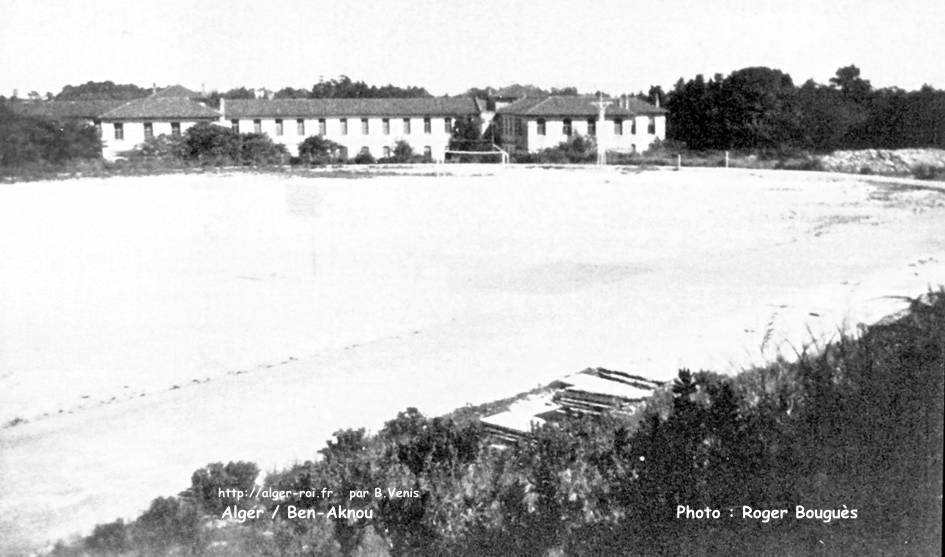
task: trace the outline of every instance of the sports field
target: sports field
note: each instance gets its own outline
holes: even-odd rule
[[[816,173],[697,169],[637,172],[610,168],[553,169],[474,166],[450,176],[402,175],[352,179],[243,174],[69,180],[0,186],[0,425],[0,554],[87,529],[96,523],[135,516],[159,495],[175,494],[188,485],[191,472],[208,461],[255,460],[264,469],[312,458],[332,432],[345,427],[375,428],[409,405],[431,414],[511,395],[588,366],[601,366],[670,380],[680,366],[734,373],[746,365],[786,354],[902,308],[901,295],[914,296],[945,282],[945,187],[930,183]]]

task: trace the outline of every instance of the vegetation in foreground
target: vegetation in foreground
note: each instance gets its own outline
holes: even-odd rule
[[[574,419],[536,429],[533,441],[502,449],[491,446],[467,411],[460,418],[426,418],[412,408],[401,413],[374,436],[362,430],[341,430],[318,452],[322,458],[267,475],[261,487],[300,495],[237,499],[232,490],[251,491],[259,471],[253,463],[212,464],[194,473],[191,487],[176,497],[158,498],[137,520],[98,525],[89,537],[57,546],[51,555],[181,555],[497,555],[925,555],[940,552],[942,506],[943,402],[945,398],[945,289],[912,303],[910,311],[896,320],[864,329],[857,338],[846,337],[816,353],[801,354],[797,362],[780,361],[730,377],[681,369],[673,385],[656,395],[635,416]],[[288,518],[287,507],[325,513],[314,518]],[[239,511],[260,511],[261,517],[239,521]],[[713,510],[719,510],[719,518],[692,518]],[[365,496],[348,498],[354,490],[366,490]],[[323,488],[334,492],[323,499]]]

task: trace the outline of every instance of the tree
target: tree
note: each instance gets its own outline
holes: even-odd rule
[[[404,140],[398,140],[393,148],[392,155],[394,162],[404,163],[411,162],[414,157],[414,152],[410,143]]]
[[[228,506],[239,504],[240,497],[234,495],[235,491],[240,491],[248,494],[252,489],[260,470],[253,462],[238,462],[228,462],[225,466],[219,462],[210,464],[194,472],[191,479],[191,487],[184,493],[195,501],[205,512],[218,517]]]
[[[97,82],[89,81],[84,84],[76,86],[66,85],[59,94],[55,95],[55,100],[65,101],[70,100],[98,100],[102,99],[121,100],[131,100],[148,96],[153,91],[133,84],[116,84],[111,81]]]
[[[328,140],[321,136],[310,136],[301,143],[298,148],[299,157],[304,164],[323,165],[340,160],[342,150],[342,146],[335,142]]]

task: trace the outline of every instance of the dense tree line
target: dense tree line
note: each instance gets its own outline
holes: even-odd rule
[[[945,92],[926,86],[917,91],[906,91],[896,88],[874,89],[854,65],[839,69],[828,85],[821,85],[809,80],[798,88],[787,73],[764,67],[754,67],[738,70],[725,77],[718,73],[708,81],[701,74],[687,81],[680,79],[664,101],[669,115],[667,137],[684,142],[691,149],[832,150],[866,148],[945,147]]]
[[[38,117],[19,115],[12,111],[4,102],[0,101],[0,167],[18,167],[37,164],[52,164],[57,165],[75,159],[87,159],[100,158],[102,146],[98,131],[92,126],[72,121],[59,121]]]
[[[133,84],[116,84],[111,81],[97,82],[89,81],[84,84],[75,86],[67,85],[55,96],[53,100],[62,101],[91,100],[100,100],[104,99],[115,100],[132,100],[150,95],[153,91],[148,88],[143,88]]]
[[[815,354],[803,354],[797,363],[779,362],[732,377],[681,370],[673,384],[650,400],[645,410],[634,415],[564,420],[535,430],[533,440],[498,451],[487,443],[476,421],[424,417],[413,408],[401,413],[371,437],[362,430],[341,430],[320,452],[322,458],[269,475],[263,487],[298,492],[303,496],[241,502],[242,508],[262,510],[266,519],[215,525],[234,501],[218,497],[218,487],[248,490],[258,470],[249,463],[214,464],[193,474],[191,487],[179,497],[160,498],[135,522],[103,524],[81,543],[57,548],[55,555],[142,555],[146,554],[263,555],[519,556],[548,555],[920,555],[935,553],[941,538],[943,407],[945,394],[945,291],[940,291],[895,322],[870,327],[859,339],[845,338]],[[286,506],[323,513],[322,518],[287,518]],[[719,510],[718,518],[694,518],[695,511]],[[350,516],[331,517],[338,507],[349,509]],[[349,497],[353,490],[367,490],[363,496]],[[778,518],[771,510],[786,509]]]

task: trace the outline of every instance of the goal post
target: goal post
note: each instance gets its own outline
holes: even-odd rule
[[[472,157],[478,157],[482,159],[482,162],[491,162],[496,159],[502,165],[507,165],[509,162],[509,154],[494,144],[492,150],[476,150],[478,151],[466,150],[448,149],[444,151],[444,163],[452,162],[447,160],[449,155],[455,155],[459,157],[467,156]]]

